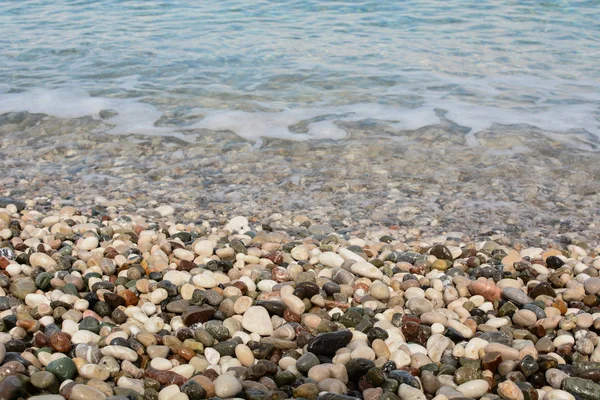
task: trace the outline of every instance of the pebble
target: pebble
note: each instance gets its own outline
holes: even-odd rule
[[[231,375],[225,374],[219,376],[214,382],[215,392],[217,396],[224,398],[229,398],[233,397],[242,390],[242,385],[237,378]]]
[[[455,389],[462,393],[467,397],[475,398],[476,399],[480,398],[487,393],[490,387],[488,381],[481,379],[475,379],[457,386]]]
[[[363,260],[360,260],[351,265],[351,272],[357,275],[372,279],[383,279],[383,273],[376,267],[372,264]]]
[[[242,319],[242,327],[252,333],[255,333],[262,336],[268,336],[272,334],[273,330],[273,326],[269,315],[267,311],[264,307],[260,306],[250,306],[245,312]]]
[[[498,384],[497,392],[500,397],[504,399],[511,400],[524,400],[524,396],[522,392],[519,388],[514,382],[510,380],[505,381]]]

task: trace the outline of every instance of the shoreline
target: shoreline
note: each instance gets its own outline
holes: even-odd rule
[[[21,113],[0,123],[0,157],[4,174],[0,179],[0,197],[36,200],[35,208],[46,211],[69,205],[90,209],[97,205],[116,205],[122,212],[135,213],[165,204],[173,206],[182,220],[225,219],[237,214],[264,220],[274,213],[301,215],[349,231],[371,227],[399,226],[418,229],[430,235],[457,230],[474,237],[484,237],[488,233],[501,233],[525,244],[546,244],[547,240],[560,241],[562,236],[595,243],[600,238],[600,191],[597,184],[600,173],[600,152],[575,149],[577,136],[572,136],[570,144],[534,130],[515,127],[477,134],[481,147],[468,147],[464,136],[440,127],[398,133],[386,132],[384,128],[345,127],[350,133],[349,138],[335,142],[326,141],[304,142],[267,141],[259,149],[229,132],[197,131],[194,144],[168,137],[136,136],[112,136],[94,132],[102,130],[102,123],[88,119],[66,120]],[[374,131],[379,132],[377,137],[368,136]]]

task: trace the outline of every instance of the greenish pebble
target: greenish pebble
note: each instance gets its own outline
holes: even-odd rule
[[[297,359],[296,363],[296,367],[301,373],[307,374],[310,369],[315,366],[320,364],[318,357],[314,354],[310,352],[307,352]]]
[[[399,385],[398,381],[394,379],[389,378],[385,380],[385,381],[381,386],[384,391],[391,392],[397,392]]]
[[[27,277],[18,279],[11,283],[9,289],[11,294],[19,299],[24,300],[26,295],[31,293],[35,293],[38,288],[37,284],[30,278]]]
[[[221,321],[208,321],[203,326],[206,331],[215,339],[219,341],[224,341],[228,339],[230,335],[228,328],[223,325]]]
[[[516,305],[511,302],[506,302],[506,303],[502,305],[498,311],[499,318],[500,317],[511,316],[519,309]]]
[[[44,389],[48,388],[57,382],[55,375],[50,372],[46,371],[39,371],[31,374],[31,384],[35,387],[40,389]]]
[[[82,319],[78,326],[80,331],[81,330],[86,330],[98,334],[100,330],[99,321],[95,318],[90,316]]]
[[[278,387],[280,387],[285,385],[289,385],[295,381],[296,377],[292,372],[288,371],[283,371],[275,376],[274,380]]]
[[[49,363],[47,367],[46,366],[46,371],[53,373],[60,381],[71,379],[75,376],[76,371],[77,371],[75,363],[70,358],[66,357],[62,357]]]
[[[355,311],[351,309],[348,309],[348,310],[345,314],[340,317],[339,322],[348,328],[354,328],[360,323],[362,319],[362,315]]]
[[[458,385],[474,380],[479,379],[480,375],[479,371],[471,366],[464,366],[466,367],[461,367],[456,370],[455,375],[455,380]]]
[[[562,382],[562,389],[572,394],[576,395],[582,399],[587,400],[597,400],[600,396],[600,385],[595,383],[591,380],[573,377],[568,377],[570,378],[565,378]]]
[[[75,285],[71,283],[67,283],[62,287],[62,291],[66,294],[75,295],[73,296],[78,296],[78,291]]]
[[[381,369],[382,368],[375,367],[371,368],[367,371],[366,376],[367,380],[377,387],[382,385],[385,381],[386,377],[384,373]]]
[[[35,283],[37,287],[43,290],[47,290],[50,286],[50,282],[52,278],[51,274],[47,272],[42,272],[35,277]]]

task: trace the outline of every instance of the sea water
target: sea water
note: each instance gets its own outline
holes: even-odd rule
[[[104,120],[106,128],[96,134],[131,134],[192,136],[204,130],[231,131],[243,138],[260,144],[265,137],[295,140],[329,139],[344,140],[348,123],[386,125],[389,131],[413,130],[442,123],[453,127],[457,135],[465,135],[469,145],[477,147],[476,133],[500,126],[527,126],[548,133],[584,135],[596,143],[600,137],[600,5],[596,0],[510,1],[473,0],[353,1],[282,0],[278,1],[191,1],[187,0],[101,1],[20,1],[0,1],[0,114],[24,111],[69,119],[87,117]]]

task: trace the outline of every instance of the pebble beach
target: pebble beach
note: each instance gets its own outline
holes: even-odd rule
[[[25,199],[2,197],[0,201],[0,377],[0,399],[72,400],[95,399],[221,399],[424,400],[429,399],[592,400],[600,396],[600,296],[600,246],[596,237],[564,234],[536,246],[504,233],[486,233],[473,237],[457,230],[436,234],[435,229],[390,225],[336,228],[325,221],[289,211],[272,213],[267,216],[206,214],[202,221],[185,222],[176,205],[162,204],[130,212],[124,202],[96,197],[94,206],[61,205],[46,198]]]
[[[0,400],[600,400],[600,30],[597,1],[546,2],[473,0],[357,1],[83,1],[0,1]]]

